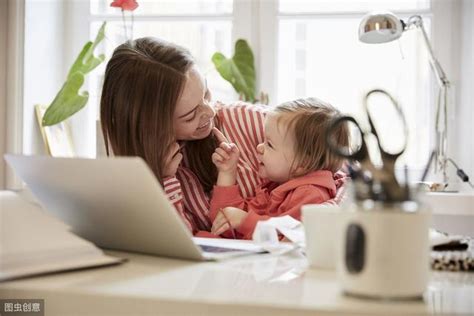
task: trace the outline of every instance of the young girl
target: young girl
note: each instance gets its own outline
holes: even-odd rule
[[[265,141],[257,146],[259,165],[259,175],[268,181],[256,190],[255,197],[243,198],[236,183],[236,167],[241,156],[236,145],[228,142],[224,135],[215,129],[214,133],[221,143],[212,156],[212,160],[218,170],[217,182],[213,192],[210,215],[213,224],[211,232],[218,236],[231,229],[231,233],[224,235],[246,239],[251,238],[257,222],[272,217],[288,215],[300,220],[301,216],[300,207],[305,204],[322,203],[334,198],[336,194],[336,181],[334,175],[342,166],[343,160],[331,152],[326,144],[325,131],[330,120],[341,114],[330,105],[314,98],[296,100],[282,104],[267,114],[265,121]],[[347,146],[349,141],[347,126],[341,125],[335,132],[335,141],[342,146]]]

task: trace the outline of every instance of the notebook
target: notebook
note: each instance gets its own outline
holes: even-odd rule
[[[123,262],[123,259],[112,257],[105,254],[93,244],[71,233],[68,226],[56,220],[44,212],[39,205],[27,201],[16,192],[8,191],[1,191],[0,196],[1,205],[0,212],[1,223],[0,228],[0,281],[42,274],[100,266],[114,265]]]

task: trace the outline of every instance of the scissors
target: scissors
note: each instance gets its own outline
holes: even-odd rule
[[[362,170],[370,172],[374,181],[380,184],[384,200],[393,202],[407,200],[407,195],[406,188],[402,187],[397,180],[395,174],[395,164],[397,160],[404,152],[407,145],[408,135],[408,131],[405,117],[401,108],[396,100],[390,94],[383,90],[379,89],[375,89],[368,92],[363,99],[364,110],[368,120],[369,126],[368,130],[364,131],[356,120],[351,116],[341,116],[332,121],[329,126],[327,132],[326,139],[330,149],[337,155],[346,159],[359,162]],[[391,153],[385,150],[380,141],[378,133],[374,125],[372,116],[368,107],[368,100],[370,96],[377,93],[382,94],[389,98],[401,120],[403,125],[403,145],[401,149],[395,153]],[[336,144],[333,137],[331,137],[335,130],[339,125],[345,123],[351,123],[356,126],[361,136],[361,143],[359,148],[352,152]],[[370,133],[375,137],[381,157],[382,163],[381,167],[375,166],[371,159],[367,145],[366,138]]]

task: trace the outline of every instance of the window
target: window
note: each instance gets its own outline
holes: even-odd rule
[[[213,67],[210,56],[216,51],[221,51],[228,56],[232,55],[233,45],[239,33],[247,37],[255,53],[260,88],[270,93],[271,105],[299,97],[315,96],[331,103],[342,111],[361,118],[362,98],[365,92],[375,87],[386,89],[400,101],[407,117],[410,132],[408,148],[401,164],[408,162],[411,169],[421,169],[429,154],[431,143],[417,140],[432,138],[433,110],[432,77],[424,44],[418,31],[406,32],[400,40],[391,43],[372,45],[360,43],[357,36],[359,21],[365,13],[378,9],[388,9],[404,19],[414,14],[422,15],[429,34],[433,15],[431,0],[382,1],[318,0],[261,0],[257,1],[239,0],[183,0],[179,1],[161,0],[150,1],[140,0],[140,6],[135,12],[134,37],[149,36],[161,37],[187,47],[197,59],[197,63],[206,75],[215,99],[229,101],[236,98],[231,86],[220,77]],[[104,52],[109,58],[115,46],[124,41],[121,11],[110,7],[110,0],[89,0],[90,35],[95,34],[103,19],[108,21],[107,38],[104,47]],[[90,80],[91,100],[89,106],[97,107],[99,99],[105,62]],[[390,116],[386,115],[381,119],[384,125],[390,126]],[[387,142],[395,142],[400,139],[392,132]],[[381,102],[375,98],[370,102]]]
[[[205,74],[214,98],[231,101],[235,96],[231,87],[222,80],[214,69],[211,58],[214,52],[219,51],[229,56],[232,52],[233,43],[231,34],[232,30],[232,0],[190,0],[172,1],[163,0],[159,1],[139,1],[139,7],[134,11],[133,38],[149,36],[157,37],[176,43],[189,49],[195,58],[198,66]],[[111,0],[90,0],[91,34],[95,34],[104,20],[108,21],[105,45],[102,46],[103,52],[108,58],[112,55],[114,48],[126,40],[122,16],[120,9],[110,7]],[[90,83],[93,101],[96,107],[100,102],[100,93],[106,61],[91,79]],[[131,23],[130,15],[126,11],[125,15],[127,26]]]
[[[355,116],[363,124],[365,116],[362,110],[362,100],[365,93],[374,88],[382,88],[393,95],[401,104],[407,118],[409,127],[409,141],[407,150],[399,163],[404,164],[409,161],[411,169],[421,169],[426,162],[431,147],[429,142],[416,142],[420,139],[430,139],[431,99],[431,74],[425,48],[420,33],[414,31],[406,32],[398,41],[375,45],[361,43],[358,39],[358,29],[361,18],[366,12],[378,9],[386,9],[397,13],[402,18],[406,18],[416,13],[423,15],[426,29],[430,31],[431,14],[429,1],[327,1],[323,0],[303,1],[279,0],[278,22],[277,93],[277,101],[281,101],[304,96],[315,96],[329,102],[344,112]],[[380,138],[389,149],[401,145],[400,134],[394,131]],[[391,127],[393,117],[388,114],[376,116],[382,126]],[[381,107],[385,107],[384,100],[375,97],[370,99],[368,103],[380,103]]]

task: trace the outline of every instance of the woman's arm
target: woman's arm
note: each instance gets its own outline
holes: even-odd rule
[[[180,167],[176,175],[181,185],[185,216],[190,220],[195,232],[199,230],[209,231],[211,227],[211,223],[209,219],[209,197],[205,192],[203,187],[196,175],[189,169],[185,167]]]
[[[182,219],[191,232],[194,232],[196,228],[192,226],[194,226],[185,214],[184,210],[183,195],[180,182],[176,177],[169,177],[163,180],[163,189],[169,200],[171,202]]]
[[[205,193],[203,188],[196,176],[188,169],[183,167],[179,167],[175,177],[169,177],[163,180],[163,185],[165,193],[185,223],[190,229],[193,234],[199,231],[209,231],[211,227],[211,223],[209,219],[209,198]]]

